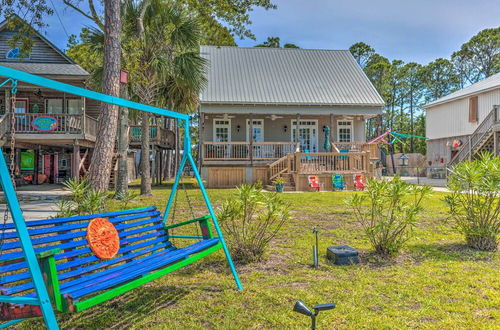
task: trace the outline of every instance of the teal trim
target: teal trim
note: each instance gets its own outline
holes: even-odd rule
[[[4,323],[5,324],[0,324],[0,329],[3,329],[16,324],[21,322],[25,320],[26,319],[16,319],[18,320],[14,320]]]
[[[211,217],[218,236],[222,245],[228,264],[230,268],[238,289],[243,290],[238,274],[233,262],[218,222],[202,180],[198,170],[197,165],[193,158],[191,154],[191,140],[189,134],[185,134],[184,148],[184,153],[187,157],[190,163],[194,173],[196,179],[198,183],[208,210]],[[189,122],[187,119],[185,122],[185,132],[189,132]]]
[[[126,107],[178,119],[185,120],[189,119],[188,115],[143,104],[96,92],[85,89],[49,79],[37,76],[2,66],[0,66],[0,76],[8,77],[31,84],[37,85],[64,92],[111,104],[117,105],[122,107]]]
[[[12,78],[9,78],[4,81],[5,82],[0,83],[0,87],[4,86],[6,84],[10,81],[12,81]]]
[[[187,160],[187,156],[185,151],[184,153],[180,163],[178,171],[176,175],[175,179],[166,207],[163,218],[163,224],[165,225],[167,224],[167,220],[171,210],[175,195],[177,192],[179,183],[181,179],[183,170]]]
[[[35,254],[22,212],[13,185],[5,159],[3,155],[3,148],[0,148],[0,182],[3,189],[8,206],[21,244],[25,259],[28,265],[37,295],[38,304],[40,305],[46,325],[49,330],[55,329],[59,329],[45,285],[37,258]]]
[[[0,295],[0,302],[6,303],[17,304],[19,304],[40,305],[40,301],[36,298],[28,297],[19,296],[21,297],[13,296],[8,296]]]

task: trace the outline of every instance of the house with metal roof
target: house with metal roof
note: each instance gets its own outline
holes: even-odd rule
[[[500,72],[483,80],[443,97],[428,104],[423,107],[426,111],[426,135],[429,139],[427,141],[427,159],[430,167],[447,167],[474,156],[483,151],[488,151],[500,155]]]
[[[366,145],[365,120],[381,115],[384,102],[348,50],[324,50],[201,46],[201,54],[208,62],[207,78],[209,83],[201,94],[200,119],[200,147],[203,174],[210,187],[230,187],[245,182],[261,182],[268,183],[278,176],[286,176],[291,185],[298,189],[304,186],[299,181],[304,179],[296,173],[325,174],[325,186],[331,185],[331,172],[350,172],[361,171],[354,158],[363,156],[371,146]],[[343,160],[351,159],[342,165],[333,163],[340,151],[344,152]]]

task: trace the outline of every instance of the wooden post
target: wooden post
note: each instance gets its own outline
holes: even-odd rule
[[[303,154],[299,152],[294,154],[295,159],[294,162],[295,160],[295,165],[296,173],[299,174],[301,173],[300,163],[300,159],[302,155]]]
[[[295,142],[297,143],[296,150],[298,153],[300,150],[299,132],[300,122],[300,113],[297,113],[296,122]],[[293,130],[293,127],[292,128]]]
[[[33,184],[38,185],[38,181],[39,163],[39,149],[35,149],[34,152],[34,161],[33,180]]]
[[[249,149],[251,166],[253,166],[253,115],[254,114],[250,113],[249,126],[249,143],[250,141]]]
[[[72,168],[71,175],[74,180],[79,181],[79,174],[80,154],[80,147],[77,141],[73,146],[72,163],[71,161]]]

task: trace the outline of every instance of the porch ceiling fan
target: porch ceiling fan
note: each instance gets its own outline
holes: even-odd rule
[[[273,121],[277,119],[284,118],[283,116],[278,116],[280,115],[271,114],[273,115],[267,117],[265,118],[269,118]]]
[[[227,115],[229,114],[225,113],[221,116],[217,116],[214,118],[226,120],[232,118],[236,117],[232,115]]]

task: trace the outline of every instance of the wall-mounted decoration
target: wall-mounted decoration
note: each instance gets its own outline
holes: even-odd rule
[[[21,160],[20,169],[23,170],[34,170],[34,151],[30,150],[31,151],[21,152]]]
[[[24,57],[19,47],[17,47],[9,50],[6,54],[5,58],[8,59],[29,59],[29,55]]]
[[[457,148],[461,146],[462,145],[462,141],[457,139],[458,140],[454,140],[452,144],[452,148]]]
[[[58,126],[58,122],[57,118],[51,116],[43,115],[45,116],[41,116],[34,118],[31,124],[34,129],[41,132],[50,132],[56,130]]]

